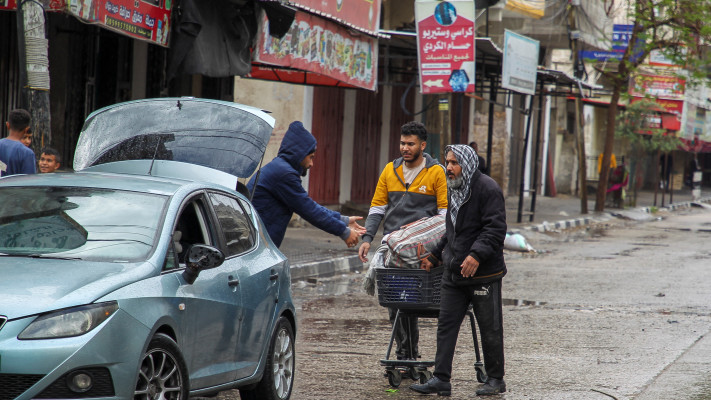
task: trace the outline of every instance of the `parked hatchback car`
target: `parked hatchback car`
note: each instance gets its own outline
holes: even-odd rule
[[[163,98],[116,104],[89,115],[76,148],[73,173],[9,176],[0,180],[0,399],[182,399],[239,387],[241,399],[289,399],[294,377],[295,310],[291,299],[289,262],[270,240],[248,198],[236,190],[238,179],[252,175],[262,158],[275,121],[261,110],[232,103],[190,98]]]

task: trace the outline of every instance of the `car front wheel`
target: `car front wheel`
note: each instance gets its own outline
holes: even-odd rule
[[[271,339],[267,361],[263,377],[257,385],[252,389],[240,389],[240,397],[245,400],[286,400],[290,398],[294,379],[295,365],[295,356],[294,335],[292,326],[286,318],[281,317],[277,323],[277,327]]]
[[[143,356],[138,372],[138,377],[133,400],[187,400],[189,393],[187,368],[176,342],[170,337],[164,334],[158,333],[152,339],[146,352]]]

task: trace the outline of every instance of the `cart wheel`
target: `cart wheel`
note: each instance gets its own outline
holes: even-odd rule
[[[476,374],[477,378],[477,381],[481,383],[486,383],[487,379],[487,376],[483,368],[483,366],[477,366],[475,368],[477,372]]]
[[[408,370],[409,378],[413,380],[418,380],[420,375],[420,372],[417,367],[410,367]]]
[[[399,387],[402,381],[402,376],[400,372],[400,371],[396,370],[388,371],[388,380],[390,385],[395,388]]]
[[[419,382],[422,384],[424,384],[432,378],[433,376],[432,372],[425,370],[421,372],[419,376]]]

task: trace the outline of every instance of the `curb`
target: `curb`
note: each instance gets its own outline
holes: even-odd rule
[[[292,281],[304,280],[309,278],[322,277],[330,277],[339,274],[360,271],[363,269],[363,264],[357,255],[340,257],[327,260],[318,261],[300,264],[295,264],[290,267]]]
[[[593,217],[584,217],[554,222],[548,222],[544,221],[543,223],[529,226],[523,228],[524,230],[541,232],[545,232],[557,230],[562,230],[587,225],[594,223],[609,221],[614,217],[610,214],[606,214]],[[675,211],[692,207],[694,203],[711,203],[711,197],[706,197],[701,199],[693,201],[687,201],[678,203],[674,203],[664,207],[660,207],[655,210]],[[654,209],[653,207],[640,207],[632,210],[644,213],[652,214]]]
[[[594,222],[602,222],[610,220],[612,216],[608,214],[592,218],[594,217],[584,217],[573,219],[550,222],[545,221],[542,223],[525,227],[522,229],[530,231],[545,232],[556,230],[563,230],[581,226],[588,225]]]
[[[290,269],[292,281],[305,280],[309,278],[316,278],[331,277],[338,274],[349,273],[363,270],[364,266],[357,255],[333,258],[332,259],[292,265]],[[517,229],[511,229],[512,232],[529,231],[546,232],[569,229],[586,225],[608,221],[616,217],[608,213],[604,213],[593,217],[584,217],[553,222],[544,221],[543,223],[527,226]],[[660,210],[673,211],[692,207],[694,203],[711,203],[711,196],[694,201],[689,201],[671,204],[664,207],[656,208]],[[642,207],[633,210],[649,214],[653,213],[653,207]]]

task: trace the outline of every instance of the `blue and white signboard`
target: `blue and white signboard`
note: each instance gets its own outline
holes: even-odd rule
[[[628,46],[630,38],[632,34],[633,29],[633,25],[614,24],[613,26],[612,45],[612,49],[618,51],[624,51]]]
[[[538,41],[511,31],[507,30],[505,32],[504,50],[502,74],[502,88],[509,89],[518,92],[531,95],[535,95],[537,73],[540,45]]]

